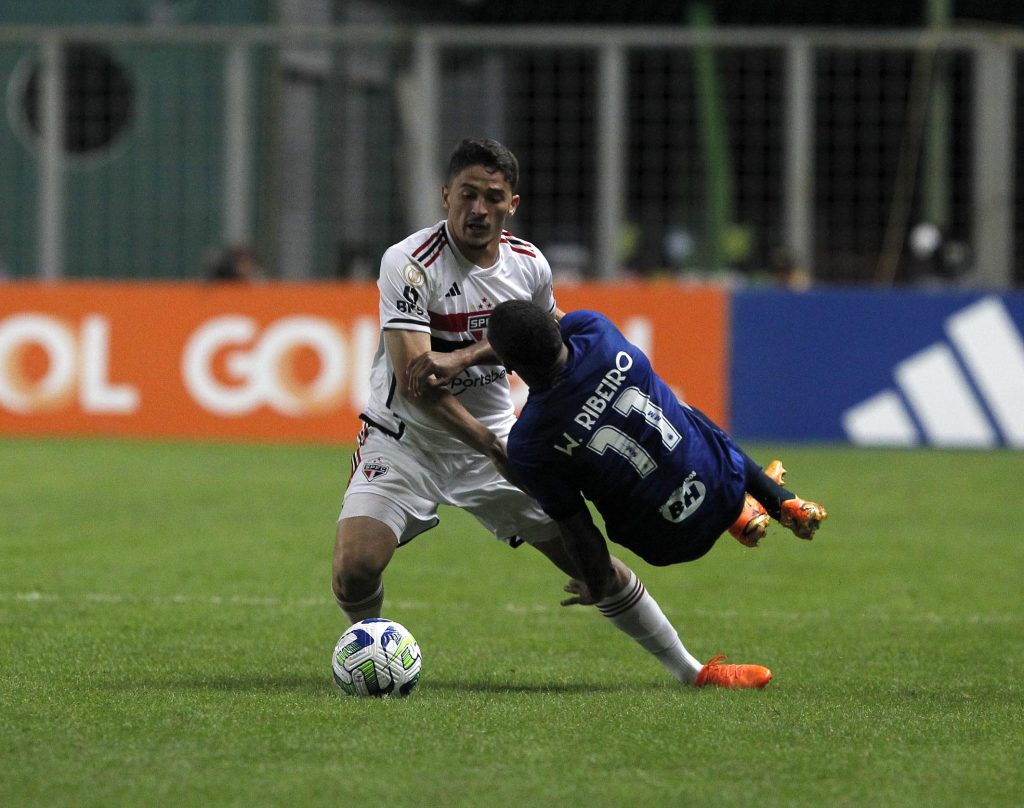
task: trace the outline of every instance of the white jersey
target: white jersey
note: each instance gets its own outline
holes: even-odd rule
[[[528,300],[551,312],[555,306],[550,265],[535,246],[503,231],[496,263],[489,268],[479,268],[459,253],[444,221],[411,235],[388,249],[382,257],[379,280],[381,337],[371,370],[371,395],[363,420],[395,437],[424,449],[441,451],[464,450],[466,446],[398,394],[392,361],[385,347],[384,330],[392,329],[430,333],[432,350],[446,352],[463,347],[485,338],[490,314],[498,303],[511,299]],[[449,388],[471,415],[499,434],[506,434],[515,416],[505,369],[499,365],[480,365],[467,368],[452,381]]]

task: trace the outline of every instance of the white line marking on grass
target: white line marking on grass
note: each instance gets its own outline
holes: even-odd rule
[[[23,593],[0,593],[0,600],[9,600],[27,602],[55,602],[61,600],[60,595],[35,592],[25,592]]]
[[[162,604],[263,607],[271,608],[292,607],[321,607],[326,604],[337,608],[329,595],[321,598],[300,598],[292,599],[275,597],[234,595],[230,596],[214,595],[195,595],[175,594],[163,596],[157,595],[140,595],[109,593],[60,594],[31,591],[10,593],[0,592],[0,602],[45,603],[68,602],[106,604],[137,604],[158,605]],[[388,601],[392,607],[414,610],[428,608],[431,604],[405,601]]]
[[[753,618],[778,621],[816,620],[828,621],[860,619],[876,622],[910,622],[940,624],[1010,624],[1024,622],[1024,615],[1013,613],[967,613],[952,615],[944,615],[928,612],[914,614],[892,613],[885,612],[833,613],[826,610],[803,612],[791,612],[776,610],[742,611],[738,610],[713,610],[695,609],[691,611],[695,616],[715,619]]]
[[[326,605],[336,608],[330,596],[288,599],[277,597],[234,595],[131,595],[112,593],[84,593],[80,595],[29,591],[25,592],[0,592],[0,602],[37,603],[82,602],[100,604],[136,604],[157,605],[169,603],[179,605],[235,606],[273,608],[321,608]],[[691,609],[682,613],[682,618],[692,617],[722,620],[729,620],[741,618],[788,622],[806,620],[829,622],[839,620],[865,620],[875,622],[910,622],[943,625],[982,624],[1015,624],[1024,622],[1024,613],[969,613],[946,615],[930,612],[911,614],[877,612],[845,613],[841,614],[824,610],[803,612],[776,610],[759,610],[755,611]],[[562,609],[558,604],[528,604],[508,602],[498,607],[517,615],[540,614]],[[389,609],[416,611],[436,608],[436,603],[398,600],[388,600]],[[587,609],[575,608],[569,612],[585,613]]]

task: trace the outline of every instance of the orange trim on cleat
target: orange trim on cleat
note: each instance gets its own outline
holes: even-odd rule
[[[775,459],[764,469],[764,473],[778,485],[783,485],[785,474],[787,473],[780,460]]]
[[[780,523],[785,527],[791,530],[797,537],[808,540],[812,539],[814,534],[828,515],[826,509],[820,504],[801,499],[797,497],[781,503]],[[779,485],[783,485],[786,471],[780,460],[775,459],[765,469],[765,474]]]
[[[770,518],[764,507],[754,499],[750,494],[746,494],[743,508],[739,517],[729,528],[729,533],[738,541],[746,547],[757,547],[760,540],[765,537]]]
[[[825,508],[820,504],[803,500],[797,497],[781,503],[781,514],[780,523],[792,531],[798,538],[811,540],[823,521],[827,518],[828,514]]]
[[[771,681],[772,673],[769,669],[763,666],[752,664],[726,664],[722,662],[724,655],[719,654],[711,659],[701,670],[693,684],[697,687],[713,686],[734,689],[758,689],[763,688]]]

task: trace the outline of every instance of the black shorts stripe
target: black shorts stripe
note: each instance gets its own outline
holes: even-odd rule
[[[401,439],[405,430],[405,423],[401,422],[397,432],[377,422],[364,413],[361,413],[359,418],[370,426],[397,440]]]

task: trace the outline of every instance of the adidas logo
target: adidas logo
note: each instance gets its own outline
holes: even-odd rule
[[[462,295],[462,292],[457,283],[458,282],[454,282],[444,296],[447,298],[454,297]]]
[[[1024,447],[1024,340],[999,297],[986,297],[946,318],[944,326],[947,337],[898,363],[893,372],[897,388],[885,390],[843,412],[842,425],[853,444],[911,446],[923,443],[943,447],[987,448],[1001,444],[1018,448]]]

